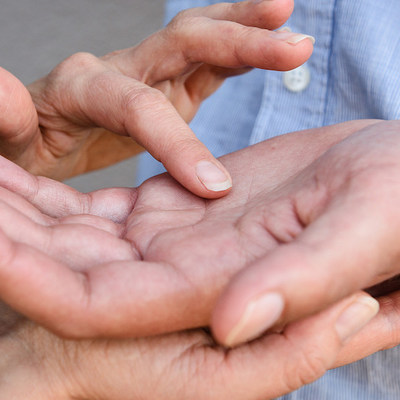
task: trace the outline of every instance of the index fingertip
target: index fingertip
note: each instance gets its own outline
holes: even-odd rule
[[[202,184],[206,189],[214,194],[219,194],[223,195],[232,188],[232,180],[228,172],[220,165],[211,161],[203,160],[198,162],[196,166],[196,173],[197,177]]]

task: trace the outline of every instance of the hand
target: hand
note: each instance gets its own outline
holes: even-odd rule
[[[291,14],[294,2],[288,0],[277,2],[257,2],[247,1],[236,4],[218,4],[213,6],[188,10],[180,14],[165,28],[134,48],[118,51],[99,58],[83,53],[76,54],[63,62],[44,78],[26,88],[8,72],[0,69],[0,95],[4,100],[0,102],[0,153],[33,173],[61,180],[80,173],[107,166],[137,153],[144,147],[156,158],[162,162],[170,173],[184,186],[197,195],[212,198],[223,196],[231,188],[231,180],[227,171],[196,138],[186,123],[194,116],[202,100],[216,90],[226,77],[248,71],[250,67],[284,70],[293,68],[305,62],[312,52],[312,43],[303,36],[285,32],[278,33],[269,31],[282,25]]]
[[[342,365],[337,358],[343,353],[364,356],[374,347],[382,346],[383,342],[393,338],[393,332],[400,331],[399,320],[392,308],[384,306],[390,302],[398,308],[400,296],[396,295],[381,301],[382,310],[364,329],[356,333],[376,311],[376,301],[365,295],[357,294],[314,316],[287,326],[283,332],[268,335],[261,339],[232,350],[227,350],[216,346],[209,334],[202,329],[143,339],[70,341],[60,339],[43,329],[27,321],[22,321],[0,337],[0,377],[0,398],[20,400],[70,400],[75,399],[98,400],[134,400],[138,399],[183,400],[207,400],[211,398],[222,400],[242,400],[271,399],[294,390],[318,378],[329,368]],[[393,321],[393,325],[387,323],[386,317]]]
[[[399,274],[400,256],[400,215],[398,205],[400,198],[400,121],[376,123],[365,128],[333,147],[313,163],[272,193],[268,202],[264,204],[263,227],[276,241],[275,249],[254,261],[250,267],[242,270],[228,286],[219,300],[213,318],[213,327],[216,336],[221,343],[233,345],[252,339],[270,328],[318,311],[355,291],[369,288],[394,277]]]
[[[282,236],[298,227],[291,211],[288,189],[298,187],[297,178],[291,178],[316,159],[335,143],[374,121],[361,121],[283,136],[227,156],[222,160],[232,172],[237,188],[226,198],[210,202],[191,195],[166,174],[151,179],[137,189],[109,189],[86,194],[82,194],[60,183],[44,178],[36,178],[5,159],[0,160],[0,200],[0,227],[5,234],[0,238],[0,297],[15,309],[62,335],[70,337],[124,336],[155,334],[208,325],[218,295],[236,272],[258,260],[262,260],[273,250],[279,247]],[[285,196],[280,213],[275,212],[278,196]],[[265,223],[277,221],[275,230]],[[267,218],[274,211],[275,219]]]

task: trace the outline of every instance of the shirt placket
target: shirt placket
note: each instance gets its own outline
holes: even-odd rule
[[[313,55],[305,65],[296,70],[288,72],[266,71],[265,75],[263,95],[260,109],[255,122],[249,145],[292,131],[317,127],[323,125],[327,99],[327,91],[329,79],[329,65],[331,54],[335,13],[336,0],[310,0],[306,3],[295,3],[295,9],[291,17],[285,26],[289,27],[292,31],[310,34],[316,38]]]

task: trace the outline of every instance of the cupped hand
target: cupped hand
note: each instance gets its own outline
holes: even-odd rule
[[[237,187],[224,199],[209,201],[193,196],[166,174],[150,179],[137,189],[108,189],[86,194],[82,194],[60,183],[41,177],[37,178],[5,159],[1,159],[0,194],[0,227],[3,232],[0,242],[2,258],[0,265],[0,297],[15,309],[59,334],[74,337],[149,335],[208,325],[218,296],[235,273],[255,262],[262,261],[287,238],[292,238],[301,230],[293,209],[289,189],[296,189],[301,181],[292,177],[311,163],[338,141],[374,121],[361,121],[283,136],[226,156],[223,161],[231,171]],[[226,318],[239,308],[226,311],[217,322],[226,323]],[[299,286],[303,294],[305,286]]]
[[[398,289],[399,281],[396,277],[400,272],[400,214],[398,205],[400,198],[400,121],[374,123],[364,128],[331,148],[314,162],[269,195],[269,201],[261,200],[263,204],[263,229],[278,241],[274,249],[253,262],[250,267],[242,270],[230,283],[218,301],[213,318],[214,333],[221,343],[235,345],[254,338],[271,328],[320,310],[355,291],[373,287],[372,292],[379,294],[377,286],[384,282],[390,290]]]
[[[248,1],[232,4],[223,3],[212,6],[187,10],[178,15],[166,28],[151,36],[136,47],[114,52],[100,58],[86,53],[75,54],[56,67],[49,75],[26,88],[14,76],[0,68],[0,153],[36,175],[42,175],[61,180],[80,173],[107,166],[141,151],[140,144],[165,165],[170,174],[193,193],[208,198],[220,197],[228,192],[231,186],[231,178],[222,164],[212,156],[186,124],[195,114],[201,102],[218,88],[226,77],[248,71],[251,67],[282,70],[291,69],[305,62],[312,52],[312,43],[305,36],[292,33],[270,31],[282,25],[291,14],[294,3],[290,0],[276,2],[264,1],[260,2]]]
[[[148,338],[116,340],[105,339],[74,341],[61,339],[29,321],[21,321],[0,336],[0,376],[0,398],[19,400],[70,400],[74,399],[97,400],[151,400],[156,398],[162,400],[207,400],[211,399],[228,400],[244,400],[271,399],[292,391],[321,377],[327,369],[341,365],[345,353],[349,362],[368,355],[371,351],[381,349],[395,338],[394,333],[399,331],[400,320],[393,308],[385,306],[390,303],[398,307],[400,303],[400,295],[396,294],[381,300],[381,312],[370,321],[378,309],[378,303],[367,295],[358,293],[316,315],[288,325],[282,332],[269,334],[261,339],[234,349],[228,350],[217,346],[207,332],[201,329]]]

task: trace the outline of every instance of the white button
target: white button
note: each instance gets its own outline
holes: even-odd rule
[[[293,70],[284,72],[283,77],[283,83],[287,89],[293,92],[300,92],[307,88],[310,82],[310,70],[305,64]]]

